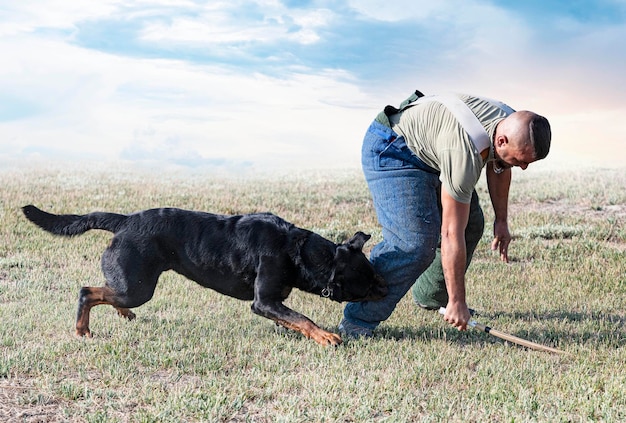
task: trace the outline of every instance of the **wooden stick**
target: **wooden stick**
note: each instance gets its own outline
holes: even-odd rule
[[[479,323],[471,319],[468,324],[468,325],[475,328],[504,340],[535,350],[554,353],[558,354],[571,355],[570,353],[523,339],[516,336],[499,331]],[[439,310],[439,314],[445,315],[446,309],[442,306]]]

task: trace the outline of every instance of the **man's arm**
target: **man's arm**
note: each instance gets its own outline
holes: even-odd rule
[[[441,192],[442,212],[441,243],[441,259],[449,298],[444,319],[460,330],[466,330],[470,317],[469,311],[466,303],[465,280],[466,251],[465,238],[465,230],[469,216],[470,205],[458,202],[453,198],[442,188]]]
[[[502,261],[508,262],[508,247],[511,240],[511,236],[508,227],[508,198],[512,174],[511,169],[506,169],[500,174],[495,173],[490,163],[486,167],[487,184],[495,216],[494,227],[494,238],[491,245],[491,249],[495,251],[498,250]]]

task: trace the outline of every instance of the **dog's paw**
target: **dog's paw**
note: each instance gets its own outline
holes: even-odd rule
[[[116,308],[117,311],[119,316],[127,319],[130,321],[134,320],[136,317],[136,315],[130,310],[126,308]]]
[[[81,338],[92,338],[93,336],[91,332],[88,328],[86,329],[81,328],[77,328],[75,334],[76,337]]]
[[[338,346],[343,342],[340,336],[334,333],[324,331],[320,329],[320,331],[311,337],[319,344],[325,346]]]

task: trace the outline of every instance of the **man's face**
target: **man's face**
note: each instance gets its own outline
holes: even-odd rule
[[[533,149],[530,145],[522,146],[521,147],[511,142],[507,139],[495,144],[494,155],[494,169],[502,169],[502,171],[516,166],[522,169],[526,169],[530,163],[534,162],[535,158]]]

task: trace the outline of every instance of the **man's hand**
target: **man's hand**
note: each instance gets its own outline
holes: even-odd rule
[[[507,222],[496,221],[494,224],[494,238],[491,244],[491,250],[499,252],[501,260],[508,264],[508,247],[512,239],[509,231]]]
[[[471,316],[468,308],[466,302],[448,302],[444,316],[444,320],[461,331],[466,330]]]
[[[464,233],[468,221],[470,205],[457,201],[442,188],[441,192],[442,214],[441,239],[441,257],[448,297],[448,307],[444,319],[460,330],[465,330],[470,317],[466,303],[465,280],[466,246]]]
[[[508,198],[511,179],[511,169],[507,169],[499,175],[495,173],[492,166],[488,166],[486,171],[488,188],[495,215],[494,230],[494,238],[491,245],[491,250],[498,251],[502,261],[508,263],[508,248],[511,238],[507,223],[508,219]]]

